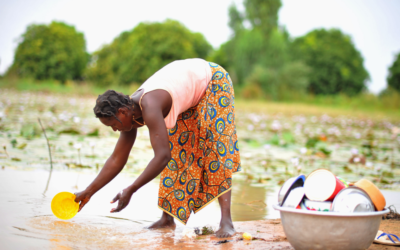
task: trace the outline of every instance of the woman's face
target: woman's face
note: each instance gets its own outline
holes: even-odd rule
[[[132,111],[131,111],[124,107],[123,107],[118,110],[116,117],[121,121],[119,121],[112,116],[113,117],[104,117],[98,119],[106,126],[110,127],[115,131],[129,131],[133,128],[132,123]]]

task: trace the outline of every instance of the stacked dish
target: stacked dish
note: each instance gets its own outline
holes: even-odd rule
[[[389,210],[383,208],[386,204],[384,197],[377,187],[370,181],[363,179],[350,186],[343,180],[337,177],[331,172],[325,169],[318,169],[306,177],[302,175],[292,178],[286,181],[281,188],[278,194],[278,204],[272,207],[280,212],[283,227],[288,240],[296,250],[303,249],[367,249],[372,243],[379,228],[382,215],[387,214]]]
[[[278,194],[278,204],[283,207],[293,208],[316,211],[332,212],[363,212],[382,211],[386,203],[384,197],[377,187],[371,182],[365,179],[360,180],[353,185],[349,187],[346,181],[336,176],[328,170],[324,169],[319,169],[314,171],[306,178],[302,175],[288,179],[281,188]]]

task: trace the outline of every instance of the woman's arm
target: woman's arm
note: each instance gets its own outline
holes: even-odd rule
[[[136,139],[137,131],[138,129],[134,128],[127,132],[121,132],[118,141],[114,150],[111,156],[107,160],[104,166],[98,175],[92,183],[82,192],[76,193],[76,197],[75,201],[80,203],[79,212],[90,199],[90,197],[102,188],[118,175],[118,174],[124,167],[128,159],[131,150]]]
[[[163,108],[165,103],[164,101],[172,102],[167,91],[154,91],[148,93],[142,101],[142,115],[150,132],[150,140],[154,153],[154,157],[139,177],[135,180],[133,184],[126,188],[113,199],[113,203],[119,200],[117,207],[111,210],[111,212],[118,212],[125,208],[129,203],[132,194],[159,175],[171,159],[167,129],[164,121]]]

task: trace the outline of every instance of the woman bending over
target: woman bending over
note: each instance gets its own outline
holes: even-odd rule
[[[129,96],[109,90],[97,98],[94,113],[104,125],[109,126],[115,131],[120,131],[120,136],[113,152],[96,178],[85,190],[77,193],[75,201],[80,203],[79,212],[95,193],[117,176],[124,167],[136,138],[138,127],[147,126],[150,134],[150,140],[155,156],[136,180],[113,199],[119,205],[110,212],[119,212],[128,205],[133,194],[143,186],[161,173],[158,201],[159,208],[163,211],[161,219],[152,224],[149,228],[175,227],[174,218],[186,225],[192,212],[196,213],[218,198],[221,209],[220,229],[215,233],[219,237],[228,237],[233,235],[235,231],[231,218],[231,202],[232,174],[241,171],[240,158],[235,124],[234,91],[230,76],[221,66],[201,59],[187,59],[172,62],[161,69],[148,79],[136,92]]]

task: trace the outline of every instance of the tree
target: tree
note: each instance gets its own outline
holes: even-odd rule
[[[172,61],[177,60],[197,57],[200,58],[206,58],[212,49],[211,45],[207,42],[203,35],[199,33],[193,33],[177,21],[171,20],[167,20],[162,23],[155,22],[153,23],[141,23],[130,31],[123,32],[110,44],[105,46],[94,54],[94,60],[91,67],[87,70],[89,79],[101,85],[114,84],[128,84],[134,82],[143,82],[149,77],[161,68]]]
[[[86,43],[83,34],[79,32],[73,27],[61,22],[53,22],[48,25],[30,25],[22,36],[22,41],[18,46],[14,58],[14,63],[8,71],[8,74],[16,73],[20,77],[32,77],[39,80],[46,79],[55,79],[64,82],[69,79],[77,79],[81,78],[87,64],[89,57],[86,51]]]
[[[268,37],[272,32],[278,25],[278,11],[282,5],[280,0],[245,0],[244,5],[246,10],[246,14],[247,20],[251,23],[252,27],[256,29],[260,29],[264,35]]]
[[[229,71],[234,83],[240,87],[240,92],[243,97],[250,98],[256,97],[277,100],[285,98],[287,92],[295,92],[300,95],[304,93],[308,85],[308,80],[309,68],[301,60],[293,60],[290,49],[291,40],[287,31],[283,28],[278,26],[278,12],[281,5],[281,0],[244,0],[245,13],[240,13],[234,4],[229,9],[229,25],[233,32],[232,38],[226,43],[216,50],[212,56],[212,60],[218,62]],[[243,24],[246,20],[251,24],[251,28],[245,28]]]
[[[389,69],[389,75],[387,79],[388,85],[392,88],[400,92],[400,52],[399,55],[398,53],[395,61],[394,61],[392,65]]]
[[[243,23],[244,19],[243,14],[238,11],[235,4],[233,4],[229,7],[228,11],[229,17],[229,22],[228,24],[234,33],[235,34],[237,34],[241,32],[244,28]]]
[[[271,0],[267,1],[257,0],[244,0],[245,13],[240,13],[234,4],[229,7],[229,25],[233,32],[233,36],[228,42],[224,44],[212,55],[211,60],[217,62],[230,71],[235,83],[239,85],[243,85],[245,80],[251,73],[253,69],[256,65],[268,66],[272,63],[276,65],[275,61],[270,59],[271,54],[280,61],[287,56],[281,55],[282,49],[277,47],[284,47],[288,44],[288,39],[280,39],[285,37],[277,25],[278,15],[278,11],[281,5],[280,0]],[[246,20],[251,24],[250,28],[246,29],[243,24]],[[279,43],[274,42],[279,39]]]
[[[309,92],[316,94],[333,94],[344,93],[350,95],[354,95],[359,93],[366,88],[365,83],[369,76],[368,72],[363,65],[363,59],[360,53],[355,47],[349,36],[344,34],[340,30],[334,29],[329,30],[319,29],[310,32],[304,36],[296,39],[293,43],[293,50],[297,58],[304,61],[311,69],[310,78]]]

